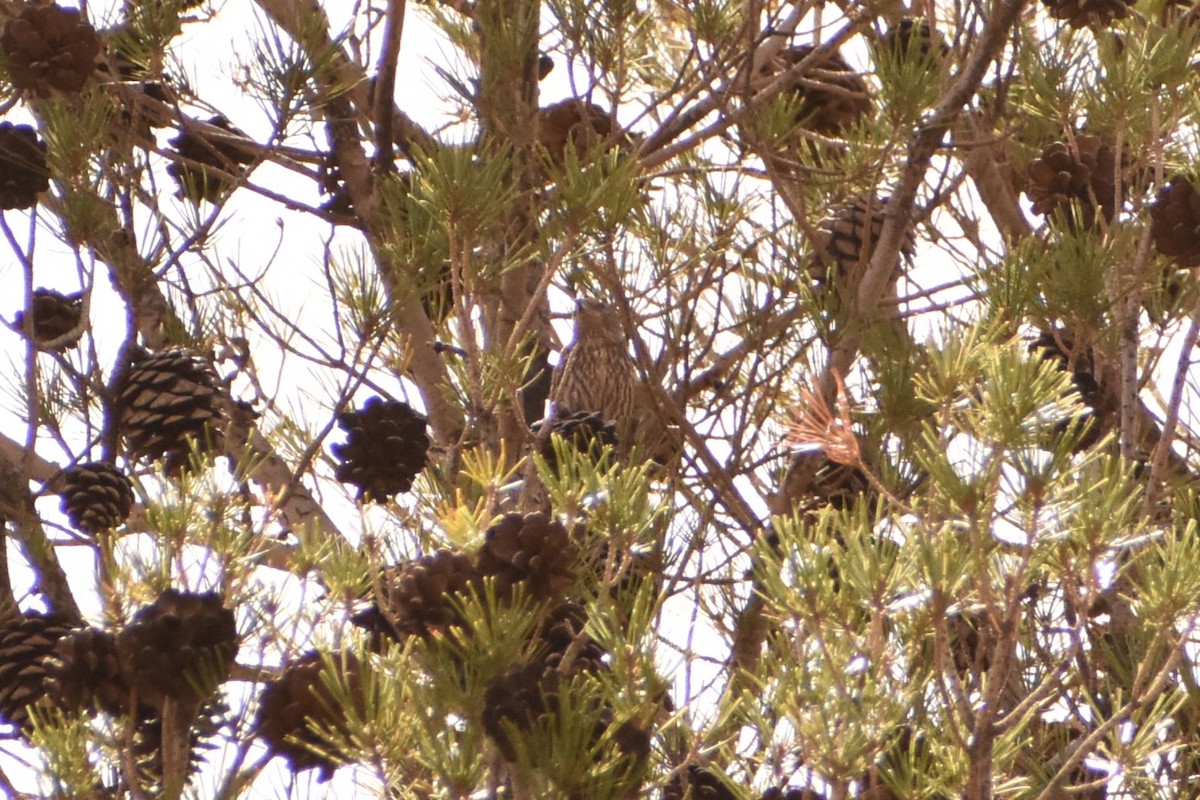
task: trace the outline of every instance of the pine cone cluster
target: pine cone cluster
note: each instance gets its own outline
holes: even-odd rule
[[[128,518],[133,504],[133,491],[131,482],[121,471],[112,465],[96,462],[84,462],[64,471],[65,487],[61,495],[61,509],[67,516],[72,526],[79,530],[92,535],[118,527]]]
[[[508,761],[518,761],[518,741],[521,735],[531,732],[540,721],[558,712],[559,672],[547,669],[542,663],[533,662],[513,667],[491,679],[485,690],[482,723],[484,730]],[[531,763],[536,764],[538,752],[531,748],[525,752]]]
[[[855,275],[871,260],[884,226],[884,210],[888,201],[887,197],[864,197],[854,199],[820,223],[814,243],[814,261],[810,269],[810,275],[819,286],[826,286],[831,280],[831,270],[836,270],[834,274],[846,277]],[[915,239],[911,230],[905,232],[900,251],[901,255],[910,258],[915,254]],[[901,271],[901,263],[898,258],[892,277],[899,279]]]
[[[160,709],[167,698],[183,702],[199,702],[210,696],[229,675],[239,644],[233,612],[225,608],[217,593],[188,593],[172,589],[166,591],[151,605],[139,610],[118,637],[122,668],[127,679],[141,701]]]
[[[372,632],[374,650],[380,648],[382,634],[401,642],[408,635],[429,637],[463,623],[457,604],[477,585],[478,574],[474,560],[468,555],[442,550],[434,554],[422,557],[406,565],[388,570],[372,606],[352,618],[353,623]]]
[[[597,105],[577,99],[567,99],[537,110],[534,119],[534,139],[547,152],[553,165],[560,168],[564,165],[568,148],[573,148],[581,163],[596,148],[607,142],[628,143],[628,138],[621,134],[619,128],[614,129],[612,119],[606,111]]]
[[[58,706],[70,712],[93,712],[99,710],[115,716],[129,712],[129,687],[122,673],[116,636],[106,631],[88,627],[74,630],[59,638],[45,662],[45,689]]]
[[[262,693],[255,731],[266,743],[272,752],[285,758],[296,772],[316,768],[319,772],[318,780],[323,782],[329,779],[339,763],[337,754],[330,752],[330,740],[317,731],[328,732],[340,738],[348,737],[346,698],[337,698],[324,674],[328,665],[319,652],[309,652],[287,667],[280,678],[268,684]],[[365,698],[362,687],[361,668],[357,660],[347,656],[344,660],[350,702],[360,716],[365,712]]]
[[[1047,146],[1040,157],[1031,162],[1028,172],[1029,181],[1026,191],[1033,203],[1033,212],[1051,218],[1060,213],[1069,215],[1072,202],[1078,202],[1082,221],[1087,226],[1095,225],[1097,208],[1108,223],[1115,217],[1118,168],[1115,151],[1096,136],[1075,136],[1075,149],[1065,142],[1055,142]]]
[[[576,411],[557,415],[549,423],[549,434],[540,450],[540,454],[552,471],[556,471],[558,466],[557,453],[550,437],[557,436],[569,443],[576,451],[597,458],[604,447],[609,447],[615,450],[618,442],[615,422],[605,420],[597,411]],[[541,439],[546,420],[540,420],[530,427],[536,439]]]
[[[371,397],[361,409],[341,412],[337,419],[338,425],[349,434],[345,443],[332,445],[332,452],[341,462],[335,471],[338,480],[358,487],[357,497],[361,501],[385,502],[396,494],[409,491],[417,475],[425,468],[430,441],[426,429],[426,418],[415,411],[406,403]]]
[[[0,622],[0,718],[15,726],[25,726],[29,721],[28,706],[38,703],[46,696],[45,680],[47,676],[46,659],[53,654],[58,640],[72,631],[74,624],[60,615],[28,612]]]
[[[16,88],[40,97],[48,97],[52,90],[69,93],[80,91],[95,68],[96,59],[101,49],[100,41],[93,27],[84,21],[80,10],[62,8],[56,4],[26,3],[5,25],[0,38],[0,45],[7,59],[10,79]]]
[[[1043,0],[1050,17],[1066,21],[1072,28],[1097,27],[1104,27],[1117,20],[1126,18],[1134,0]]]
[[[229,175],[240,175],[244,166],[254,161],[254,156],[245,148],[225,140],[218,140],[205,134],[203,130],[186,128],[170,141],[180,157],[196,163],[174,162],[168,166],[168,172],[180,187],[179,196],[187,198],[195,203],[205,200],[216,202],[232,185]],[[248,140],[244,133],[235,127],[221,114],[208,119],[208,124],[232,135]]]
[[[862,76],[855,72],[838,52],[830,51],[814,61],[804,75],[794,81],[789,90],[797,100],[796,122],[809,130],[828,136],[838,136],[855,125],[863,116],[871,112],[872,102],[867,85]],[[801,45],[784,49],[762,67],[755,83],[756,89],[769,84],[774,78],[810,57],[818,49],[811,45]]]
[[[49,170],[46,160],[46,144],[40,140],[34,129],[28,125],[17,125],[6,121],[0,123],[0,209],[27,209],[37,204],[37,195],[49,189]]]
[[[574,569],[578,551],[563,525],[540,512],[526,515],[508,514],[488,529],[485,542],[478,555],[478,569],[481,577],[494,579],[497,595],[503,598],[511,597],[515,586],[523,587],[525,596],[539,603],[556,598],[574,583],[575,575]]]
[[[83,334],[81,322],[83,306],[83,293],[66,295],[50,289],[40,288],[33,291],[31,311],[34,343],[41,349],[57,352],[64,352],[76,347]],[[26,316],[23,310],[16,314],[13,325],[14,329],[23,334]]]
[[[130,458],[166,459],[167,472],[177,473],[187,461],[193,439],[203,450],[213,449],[219,451],[222,445],[221,423],[224,418],[222,395],[216,373],[207,361],[183,349],[174,349],[136,359],[129,365],[123,379],[118,381],[117,400],[120,433],[124,436]]]
[[[1177,177],[1160,190],[1151,209],[1151,231],[1157,251],[1184,267],[1200,266],[1200,194],[1192,182],[1182,177]]]

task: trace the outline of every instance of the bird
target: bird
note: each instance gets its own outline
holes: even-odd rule
[[[603,301],[591,298],[578,300],[574,316],[574,341],[564,350],[562,359],[555,373],[550,395],[554,414],[559,417],[576,412],[594,412],[617,425],[618,435],[631,433],[634,424],[635,388],[638,380],[634,362],[628,351],[628,342],[615,309]]]

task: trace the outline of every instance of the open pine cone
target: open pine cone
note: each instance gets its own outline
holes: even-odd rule
[[[23,209],[33,207],[37,202],[37,195],[49,189],[49,170],[46,160],[46,144],[40,140],[35,130],[30,125],[16,125],[6,121],[0,123],[0,209]]]
[[[1157,250],[1183,267],[1200,266],[1200,194],[1192,182],[1182,177],[1177,177],[1159,191],[1151,210],[1151,231]]]
[[[463,623],[457,605],[477,582],[478,573],[473,559],[463,554],[442,550],[407,564],[391,568],[385,572],[378,590],[381,594],[372,605],[352,618],[353,623],[372,632],[376,650],[380,645],[379,635],[386,635],[398,641],[409,635],[428,637]]]
[[[133,362],[119,383],[117,401],[121,432],[131,458],[165,459],[168,472],[177,472],[188,459],[192,439],[204,450],[221,448],[224,414],[221,391],[216,373],[207,361],[181,348],[142,357]]]
[[[122,472],[112,465],[96,462],[85,462],[64,471],[65,488],[61,494],[61,507],[71,524],[79,530],[93,535],[120,526],[130,514],[133,501],[132,483]]]
[[[116,636],[106,631],[88,627],[74,630],[58,639],[45,663],[45,691],[57,706],[71,712],[101,710],[114,716],[129,712],[130,691],[121,671]]]
[[[101,48],[100,41],[93,27],[84,21],[80,10],[62,8],[56,4],[31,3],[27,3],[5,24],[0,43],[8,62],[9,77],[16,88],[40,97],[48,97],[52,90],[71,93],[80,91],[95,68],[95,62]]]
[[[47,675],[46,658],[52,655],[59,640],[70,633],[75,626],[73,622],[59,615],[28,612],[0,622],[0,716],[8,723],[23,727],[29,723],[28,706],[42,701],[46,694],[44,682]]]
[[[396,494],[409,491],[415,478],[425,468],[430,441],[426,429],[426,418],[405,403],[372,396],[361,409],[341,412],[337,420],[338,424],[348,435],[345,444],[334,444],[331,449],[335,457],[342,460],[335,473],[339,481],[358,486],[358,500],[385,502]]]
[[[329,780],[341,759],[330,752],[330,741],[317,731],[326,731],[342,737],[349,736],[345,698],[336,698],[325,676],[326,662],[319,652],[308,652],[286,668],[282,676],[265,687],[261,696],[257,721],[254,728],[256,735],[264,740],[273,754],[284,757],[295,772],[318,768],[318,782]],[[359,661],[347,655],[344,661],[351,702],[360,716],[364,713],[365,703]]]
[[[1096,136],[1075,136],[1076,149],[1063,142],[1055,142],[1047,146],[1040,157],[1032,161],[1028,171],[1029,181],[1026,191],[1033,203],[1033,212],[1052,218],[1058,213],[1068,213],[1071,202],[1078,202],[1083,223],[1089,226],[1095,225],[1097,207],[1107,223],[1114,219],[1118,173],[1115,151]]]
[[[483,729],[495,743],[507,761],[518,761],[518,749],[511,731],[518,736],[532,731],[541,718],[557,712],[560,675],[538,661],[513,667],[491,679],[485,690],[482,720]],[[537,754],[535,748],[528,748],[525,753],[536,760]]]
[[[213,592],[198,594],[169,589],[151,605],[140,609],[119,636],[118,642],[123,674],[142,702],[160,709],[167,698],[185,702],[198,702],[210,696],[229,675],[239,643],[233,612],[225,608],[219,595]]]
[[[563,525],[540,512],[527,515],[508,514],[488,529],[485,542],[478,555],[478,568],[481,576],[494,578],[497,595],[507,599],[517,585],[524,587],[526,596],[539,603],[555,599],[575,582],[574,565],[579,553]]]
[[[83,334],[81,323],[83,304],[83,293],[65,295],[50,289],[41,288],[33,290],[32,301],[33,342],[41,349],[63,352],[76,347]],[[20,333],[24,334],[25,312],[20,310],[14,320],[13,327]]]

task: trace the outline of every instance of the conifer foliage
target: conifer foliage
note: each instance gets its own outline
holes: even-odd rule
[[[0,0],[0,350],[6,357],[0,407],[0,797],[135,800],[380,797],[605,800],[1034,800],[1196,797],[1200,790],[1200,369],[1200,13],[1175,0],[941,0],[902,4],[403,0]]]

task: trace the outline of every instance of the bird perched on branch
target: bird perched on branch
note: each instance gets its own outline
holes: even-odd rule
[[[554,418],[561,419],[576,413],[595,413],[615,426],[618,450],[626,455],[635,444],[647,456],[662,464],[670,463],[678,455],[681,442],[678,429],[660,423],[649,388],[638,374],[634,360],[628,350],[628,342],[615,308],[599,300],[580,299],[574,315],[575,339],[564,352],[562,361],[555,371],[551,394]]]
[[[562,360],[555,373],[551,394],[556,417],[574,412],[594,412],[617,424],[618,436],[629,433],[633,416],[636,375],[635,365],[628,351],[628,342],[614,308],[597,299],[580,299],[574,315],[575,339],[564,352]]]

